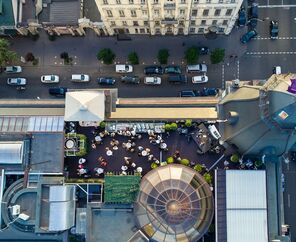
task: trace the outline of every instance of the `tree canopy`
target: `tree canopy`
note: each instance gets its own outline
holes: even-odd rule
[[[113,64],[114,60],[116,56],[110,48],[103,48],[105,49],[101,49],[98,53],[97,56],[98,60],[100,60],[104,62],[104,64],[110,65],[108,64]]]
[[[9,63],[11,63],[17,60],[18,59],[18,55],[16,54],[17,53],[8,49],[10,45],[10,43],[5,39],[0,38],[0,66],[3,66]]]

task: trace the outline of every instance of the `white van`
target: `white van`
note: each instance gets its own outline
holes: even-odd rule
[[[133,68],[132,65],[116,65],[116,73],[129,73],[133,72]]]
[[[90,80],[90,79],[89,75],[85,74],[72,74],[72,76],[71,81],[74,82],[89,82]]]
[[[145,84],[152,85],[160,85],[161,83],[161,79],[162,78],[158,77],[154,76],[156,77],[145,77],[144,82]]]
[[[192,72],[205,73],[207,72],[207,66],[204,64],[198,64],[194,65],[188,65],[187,68],[186,67],[188,73]]]

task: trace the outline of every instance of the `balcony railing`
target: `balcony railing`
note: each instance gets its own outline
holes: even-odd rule
[[[168,3],[164,4],[164,9],[166,10],[175,9],[176,8],[176,4],[174,3]]]
[[[160,24],[178,24],[178,20],[177,20],[173,18],[166,18],[160,22],[162,23]]]

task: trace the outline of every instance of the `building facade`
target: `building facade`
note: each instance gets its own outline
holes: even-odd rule
[[[123,33],[132,34],[170,35],[176,35],[201,34],[208,33],[209,31],[228,35],[235,24],[238,12],[243,1],[241,0],[96,0],[96,3],[107,31],[111,35]]]

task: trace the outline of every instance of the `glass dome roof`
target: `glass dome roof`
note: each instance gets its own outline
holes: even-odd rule
[[[207,231],[213,217],[214,209],[212,193],[209,186],[201,175],[192,169],[182,165],[173,164],[160,167],[151,171],[142,178],[140,189],[135,207],[135,212],[137,219],[138,226],[149,236],[152,241],[164,242],[177,241],[196,241],[201,238],[203,234]]]

